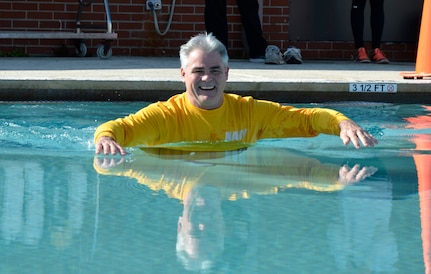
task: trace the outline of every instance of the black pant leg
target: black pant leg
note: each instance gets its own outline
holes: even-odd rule
[[[237,0],[238,7],[240,12],[242,23],[246,36],[247,41],[249,49],[249,55],[251,58],[265,55],[265,50],[267,46],[267,42],[263,35],[262,28],[259,16],[259,5],[257,0]]]
[[[383,32],[384,26],[385,17],[384,16],[384,0],[370,0],[371,11],[371,15],[370,19],[372,36],[372,48],[380,48],[381,40]]]
[[[364,12],[366,1],[367,0],[352,0],[351,13],[351,26],[356,48],[359,48],[364,46],[363,36],[364,26]]]
[[[226,0],[205,0],[205,9],[204,13],[206,29],[207,33],[211,33],[227,47],[228,47],[228,30],[226,10]]]

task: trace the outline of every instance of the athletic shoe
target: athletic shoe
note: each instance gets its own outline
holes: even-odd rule
[[[285,51],[283,55],[283,59],[286,64],[302,64],[302,61],[301,50],[295,47],[291,46]]]
[[[283,58],[279,48],[278,47],[273,45],[268,45],[265,52],[265,64],[284,64]]]
[[[389,61],[384,54],[379,48],[375,48],[373,52],[373,59],[376,63],[381,64],[389,64]]]
[[[370,60],[368,56],[365,48],[364,47],[360,47],[357,52],[355,59],[356,62],[365,63],[370,63]]]
[[[250,62],[255,63],[265,63],[265,57],[263,56],[259,56],[255,57],[250,57],[249,60]]]

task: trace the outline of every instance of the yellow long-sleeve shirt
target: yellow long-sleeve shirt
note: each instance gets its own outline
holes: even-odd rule
[[[172,97],[165,102],[154,103],[129,116],[104,123],[97,128],[94,137],[95,142],[102,136],[112,137],[122,146],[159,146],[165,144],[183,143],[183,149],[206,150],[226,150],[235,149],[253,144],[259,139],[270,138],[303,137],[313,137],[321,133],[338,135],[340,130],[338,124],[343,120],[349,119],[342,114],[334,110],[319,108],[296,108],[289,106],[283,106],[277,103],[245,97],[233,94],[224,94],[224,101],[221,107],[213,110],[206,110],[195,107],[189,101],[185,92]],[[193,147],[187,147],[186,143],[193,143]],[[200,146],[195,145],[200,142]]]

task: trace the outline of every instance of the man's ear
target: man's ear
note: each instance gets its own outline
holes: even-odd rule
[[[180,69],[180,73],[182,81],[185,82],[185,72],[184,68],[181,67]]]
[[[229,68],[229,66],[226,67],[226,73],[225,71],[226,76],[226,80],[228,80]]]

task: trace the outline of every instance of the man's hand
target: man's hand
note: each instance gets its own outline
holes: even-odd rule
[[[340,137],[345,145],[349,144],[351,142],[355,148],[360,148],[360,141],[364,147],[372,147],[378,143],[378,142],[374,137],[351,120],[344,120],[339,123],[340,131]]]
[[[127,155],[125,151],[115,140],[110,137],[100,137],[97,142],[95,146],[96,148],[96,154],[100,154],[103,150],[104,155],[108,155],[110,154],[115,155],[119,152],[122,156]]]

